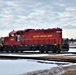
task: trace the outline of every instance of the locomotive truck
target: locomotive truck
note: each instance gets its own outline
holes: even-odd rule
[[[0,47],[0,51],[3,52],[3,51],[8,52],[19,52],[30,51],[34,51],[38,50],[42,53],[46,52],[47,54],[50,50],[51,51],[54,53],[60,53],[62,51],[68,51],[69,50],[68,39],[65,39],[65,41],[62,37],[62,29],[60,28],[50,28],[48,29],[29,29],[14,31],[14,30],[9,33],[9,36],[7,36],[3,38],[2,37],[2,41]]]

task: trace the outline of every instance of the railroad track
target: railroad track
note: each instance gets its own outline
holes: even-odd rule
[[[38,51],[31,51],[19,52],[10,52],[2,51],[4,52],[0,52],[0,54],[4,53],[5,54],[9,53],[7,54],[11,53],[12,54],[56,54],[51,51],[47,52],[49,53],[43,52],[45,53],[41,53]],[[70,53],[74,53],[76,52],[71,52],[63,51],[62,53],[62,51],[58,54],[65,54]]]
[[[67,62],[71,62],[76,63],[76,56],[75,58],[76,54],[70,54],[72,53],[66,54],[13,54],[9,53],[11,54],[0,54],[0,59],[28,59],[39,60],[43,60],[56,61]]]
[[[45,53],[41,53],[38,51],[31,51],[19,52],[15,53],[17,52],[10,52],[2,51],[4,52],[0,52],[0,54],[16,54],[23,55],[30,54],[28,55],[33,54],[76,54],[76,52],[66,52],[68,51],[64,52],[64,51],[60,53],[56,53],[48,52],[50,53],[43,52]]]

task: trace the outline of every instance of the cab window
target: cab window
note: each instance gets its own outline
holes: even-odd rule
[[[21,41],[22,40],[21,35],[16,35],[17,39],[17,41]]]

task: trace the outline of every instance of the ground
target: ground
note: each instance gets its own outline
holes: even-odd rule
[[[71,54],[69,53],[67,54],[29,54],[31,55],[28,54],[24,55],[26,54],[19,55],[21,54],[13,54],[15,55],[8,54],[10,55],[6,54],[0,54],[0,58],[2,59],[2,57],[5,58],[10,58],[8,57],[13,58],[15,59],[16,57],[16,59],[21,57],[21,59],[24,58],[30,59],[43,60],[48,60],[53,61],[51,60],[56,61],[63,61],[71,63],[69,62],[74,63],[76,63],[76,58],[76,54],[72,54],[71,52]],[[76,64],[75,65],[69,66],[65,67],[67,66],[64,67],[59,65],[58,67],[55,67],[51,69],[45,70],[36,71],[25,74],[22,75],[76,75]]]
[[[22,75],[76,75],[76,65],[72,65],[74,66],[61,67],[55,67],[51,69],[45,70],[36,71],[25,74]]]
[[[76,75],[76,65],[72,66],[66,67],[64,67],[65,73],[62,75]]]

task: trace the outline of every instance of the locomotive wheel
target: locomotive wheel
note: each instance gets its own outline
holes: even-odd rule
[[[45,52],[48,53],[48,50]]]
[[[56,50],[53,50],[53,53],[56,53]]]
[[[60,51],[58,51],[56,52],[60,53]]]
[[[43,49],[42,51],[41,49],[40,53],[44,53]]]
[[[18,53],[18,51],[16,51],[14,52]]]
[[[39,49],[40,53],[44,53],[44,47],[40,47]]]
[[[22,49],[20,52],[23,53]]]
[[[13,53],[13,50],[11,50],[11,53]]]
[[[48,53],[49,49],[46,45],[44,48],[44,50],[47,54]]]
[[[10,52],[8,51],[7,49],[6,53]]]

